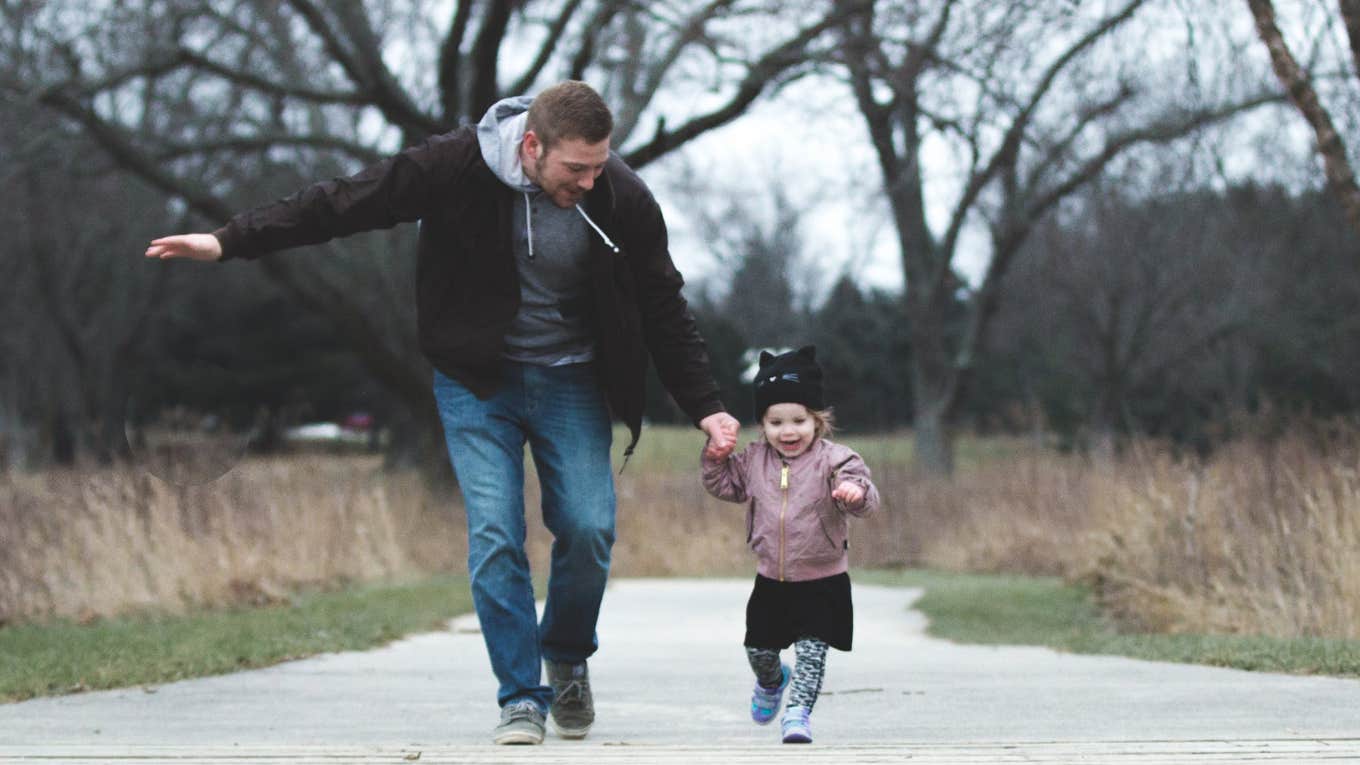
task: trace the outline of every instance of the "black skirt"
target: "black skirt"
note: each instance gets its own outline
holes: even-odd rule
[[[806,581],[782,582],[756,574],[753,591],[747,604],[745,645],[752,648],[785,649],[799,638],[815,637],[840,650],[851,651],[853,628],[853,611],[849,573],[842,573],[829,577]]]

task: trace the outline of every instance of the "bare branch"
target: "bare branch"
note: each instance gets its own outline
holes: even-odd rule
[[[586,68],[593,62],[595,54],[594,48],[597,37],[601,31],[605,29],[621,9],[628,4],[629,0],[607,0],[598,7],[594,16],[585,26],[585,30],[580,45],[572,59],[569,71],[571,79],[579,80],[584,78]]]
[[[935,56],[935,51],[948,28],[951,15],[956,0],[949,0],[943,6],[933,26],[923,43],[909,46],[908,53],[896,74],[897,85],[915,82],[925,67]]]
[[[544,41],[540,46],[536,57],[524,72],[513,83],[507,92],[511,94],[522,94],[527,93],[539,76],[556,49],[571,19],[580,7],[581,0],[568,0],[549,29]]]
[[[363,69],[343,44],[336,32],[331,27],[320,9],[309,0],[287,0],[290,6],[301,16],[308,26],[321,40],[326,51],[346,72],[354,83],[366,91],[370,86]]]
[[[1317,140],[1317,150],[1323,159],[1326,177],[1330,187],[1345,211],[1349,222],[1356,231],[1360,231],[1360,190],[1342,138],[1335,126],[1328,111],[1322,104],[1306,73],[1301,68],[1290,51],[1276,22],[1273,4],[1268,0],[1246,0],[1253,15],[1258,33],[1268,49],[1274,70],[1288,96],[1313,129]],[[1348,35],[1355,19],[1353,15],[1347,18]],[[1355,12],[1353,1],[1349,10],[1343,2],[1343,11]]]
[[[924,276],[936,261],[934,241],[926,221],[920,169],[917,157],[920,139],[917,126],[918,104],[913,85],[903,91],[893,90],[893,100],[886,104],[878,103],[874,92],[872,66],[865,63],[876,61],[881,68],[889,67],[873,37],[874,7],[871,2],[863,13],[848,20],[847,27],[846,63],[851,75],[851,82],[858,106],[866,121],[892,208],[899,223],[896,227],[908,289],[917,289],[926,283]],[[899,157],[893,134],[895,113],[904,135],[904,157]]]
[[[44,197],[38,190],[37,167],[30,165],[23,171],[25,191],[21,196],[29,208],[28,213],[29,219],[38,223],[30,228],[30,235],[21,249],[28,255],[38,277],[39,293],[62,347],[74,362],[77,368],[84,368],[86,361],[85,345],[82,340],[78,323],[70,308],[70,301],[63,296],[59,287],[60,276],[53,267],[52,258],[58,255],[57,248],[50,240],[52,228],[44,210],[33,208]]]
[[[1146,0],[1131,0],[1117,13],[1108,17],[1081,37],[1046,68],[1025,106],[1012,121],[1001,144],[988,163],[981,171],[973,173],[955,206],[943,240],[943,252],[953,253],[967,216],[984,188],[990,183],[1003,168],[1016,165],[1021,143],[1030,125],[1030,119],[1059,76],[1073,60],[1116,27],[1128,20]],[[940,287],[950,271],[948,256],[934,275],[935,284]]]
[[[1341,14],[1349,42],[1353,62],[1355,66],[1355,75],[1360,77],[1360,0],[1338,0]]]
[[[961,370],[969,369],[980,346],[984,329],[997,307],[1001,282],[1011,263],[1034,226],[1054,205],[1094,178],[1116,157],[1135,145],[1171,141],[1182,137],[1196,130],[1232,117],[1259,106],[1280,101],[1278,95],[1265,95],[1215,109],[1195,112],[1178,119],[1171,118],[1123,133],[1107,141],[1103,149],[1055,186],[1023,207],[1015,203],[1011,212],[996,227],[993,233],[993,253],[981,285],[973,297],[968,324],[956,355],[955,366]]]
[[[630,83],[623,106],[615,117],[620,135],[629,135],[653,94],[658,90],[665,75],[690,45],[705,38],[707,34],[707,23],[723,10],[730,7],[735,0],[711,0],[683,22],[668,48],[663,53],[645,60],[641,55],[629,64],[644,69],[639,82]]]
[[[472,69],[468,108],[475,115],[489,108],[500,96],[497,74],[497,65],[501,43],[504,39],[512,13],[520,4],[521,0],[491,0],[483,15],[482,23],[471,52],[471,62]]]
[[[373,28],[362,3],[346,1],[334,3],[336,14],[351,43],[369,83],[369,91],[379,109],[406,133],[409,141],[416,140],[432,133],[440,133],[448,128],[419,108],[402,87],[381,58],[382,41]]]
[[[199,69],[219,76],[231,82],[248,87],[268,95],[292,98],[318,103],[327,103],[361,105],[369,103],[369,99],[363,94],[355,91],[326,91],[313,89],[298,85],[288,85],[274,82],[264,77],[230,67],[212,60],[206,56],[194,51],[182,48],[177,52],[180,60]]]
[[[458,0],[449,32],[441,45],[439,63],[439,85],[444,120],[449,123],[455,122],[460,115],[463,95],[460,74],[462,58],[461,48],[475,0]]]
[[[268,276],[295,297],[300,304],[332,319],[353,342],[353,346],[370,374],[407,401],[425,401],[430,395],[428,381],[420,374],[415,373],[408,361],[389,350],[380,333],[352,300],[337,290],[324,292],[320,283],[304,274],[285,257],[260,258],[259,264]],[[225,221],[231,217],[232,210],[224,201],[167,171],[152,157],[139,148],[121,128],[106,122],[85,105],[60,92],[48,92],[41,96],[41,102],[82,124],[89,136],[123,167],[161,191],[183,200],[196,212],[212,220]]]
[[[1156,379],[1190,359],[1201,355],[1207,350],[1233,335],[1246,329],[1249,325],[1246,320],[1225,321],[1214,329],[1189,343],[1177,353],[1171,355],[1145,370],[1141,376],[1145,379]]]
[[[171,54],[153,57],[137,65],[110,72],[99,79],[84,82],[69,80],[48,86],[77,93],[82,97],[88,97],[97,93],[118,88],[134,80],[144,77],[153,78],[167,74],[189,63],[182,50]]]
[[[708,113],[691,119],[674,130],[668,132],[661,124],[650,142],[629,154],[625,159],[633,168],[639,168],[701,134],[729,122],[742,114],[748,106],[792,68],[804,63],[803,55],[808,45],[830,29],[843,23],[854,14],[863,12],[864,2],[849,3],[850,10],[834,10],[818,22],[804,29],[761,57],[749,67],[745,76],[738,84],[736,91],[727,103]]]
[[[1102,150],[1085,162],[1069,176],[1051,189],[1035,198],[1024,210],[1022,217],[1036,221],[1059,201],[1096,176],[1109,162],[1129,148],[1140,144],[1168,142],[1181,138],[1196,130],[1218,123],[1264,105],[1278,103],[1282,98],[1277,94],[1263,94],[1211,109],[1196,111],[1177,117],[1170,117],[1114,136],[1107,140]]]
[[[361,3],[335,3],[336,11],[354,50],[349,49],[329,23],[320,9],[310,0],[286,0],[321,39],[326,50],[374,105],[394,124],[402,129],[409,141],[427,134],[443,132],[446,128],[443,124],[421,111],[400,87],[381,59],[380,42],[367,21]]]
[[[86,105],[62,91],[47,90],[39,94],[39,101],[81,124],[92,138],[119,164],[161,191],[185,200],[190,206],[210,219],[225,220],[231,217],[231,208],[216,197],[205,193],[174,176],[138,147],[122,129],[105,121]]]
[[[1042,177],[1066,156],[1078,137],[1090,126],[1102,118],[1111,115],[1137,94],[1132,87],[1121,86],[1118,92],[1110,98],[1083,109],[1069,131],[1063,135],[1043,152],[1043,158],[1032,167],[1027,175],[1026,187],[1034,188]]]
[[[213,140],[205,140],[189,144],[165,143],[155,154],[157,161],[164,161],[191,156],[225,152],[249,153],[262,151],[281,146],[293,146],[322,149],[339,150],[365,164],[371,164],[381,160],[385,155],[369,147],[344,138],[326,135],[301,135],[281,132],[277,133],[262,133],[250,136],[230,137]]]

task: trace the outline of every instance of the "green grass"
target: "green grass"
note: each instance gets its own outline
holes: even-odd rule
[[[286,605],[240,610],[203,612],[184,616],[125,618],[83,625],[66,622],[0,628],[0,700],[7,701],[93,689],[147,685],[262,666],[324,652],[363,649],[381,645],[410,633],[442,628],[448,618],[472,610],[466,576],[448,575],[412,583],[361,586],[341,591],[302,594]]]
[[[261,666],[324,652],[373,648],[410,633],[440,628],[449,617],[472,610],[466,576],[442,576],[414,583],[369,585],[341,591],[298,595],[289,605],[178,616],[127,618],[82,625],[65,622],[0,628],[0,702],[93,689],[149,685]],[[1352,676],[1360,676],[1360,641],[1232,636],[1123,634],[1103,618],[1086,590],[1054,578],[941,573],[930,571],[861,571],[854,573],[858,583],[921,587],[926,592],[915,605],[930,619],[930,635],[963,643],[1037,645],[1078,653],[1121,655],[1145,659],[1216,665],[1250,670]]]
[[[929,635],[963,643],[988,644],[1039,645],[1076,653],[1119,655],[1143,659],[1202,664],[1260,671],[1347,676],[1360,676],[1360,641],[1305,638],[1292,639],[1242,635],[1138,634],[1121,633],[1101,613],[1087,590],[1055,578],[965,574],[911,570],[856,572],[856,582],[924,588],[925,593],[915,606],[930,619]]]

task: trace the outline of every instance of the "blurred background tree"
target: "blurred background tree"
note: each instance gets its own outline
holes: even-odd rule
[[[1128,434],[1153,433],[1206,449],[1252,410],[1353,416],[1357,408],[1360,260],[1330,157],[1320,173],[1312,150],[1341,151],[1358,128],[1350,1],[1285,8],[1274,20],[1300,75],[1281,89],[1279,45],[1261,45],[1263,4],[1189,4],[1172,0],[948,0],[930,5],[889,0],[722,0],[641,4],[611,0],[480,2],[293,0],[0,0],[0,226],[0,441],[11,468],[121,458],[129,404],[181,402],[238,412],[266,433],[305,419],[332,420],[362,409],[391,429],[390,460],[446,468],[412,316],[413,228],[407,227],[223,268],[141,261],[145,241],[159,234],[216,227],[235,211],[360,167],[429,134],[474,121],[493,100],[573,76],[598,86],[617,112],[616,148],[662,193],[679,199],[665,211],[715,264],[688,291],[729,407],[748,419],[747,365],[753,349],[817,343],[841,426],[852,431],[912,428],[922,466],[948,472],[953,461],[952,434],[958,427],[1055,435],[1062,444],[1110,454]],[[733,125],[776,109],[783,125],[760,136],[765,144],[796,144],[763,174],[661,173],[686,156],[730,157]],[[853,252],[825,250],[815,223],[832,206],[851,208],[835,237]],[[1298,119],[1299,81],[1312,87],[1336,138],[1323,141],[1316,118]],[[653,379],[647,416],[664,422],[683,419]],[[865,263],[881,254],[893,260],[900,286],[868,280]],[[825,127],[825,143],[807,142],[793,126]],[[843,108],[850,122],[829,121],[827,105]]]
[[[140,200],[88,189],[88,208],[112,220],[147,223],[118,241],[73,219],[63,189],[25,188],[31,207],[51,211],[38,234],[52,237],[51,223],[82,231],[84,258],[118,261],[144,283],[165,279],[128,262],[141,244],[158,233],[215,227],[239,210],[284,194],[316,179],[347,173],[400,147],[477,119],[493,101],[567,77],[594,81],[618,114],[614,143],[639,168],[736,117],[768,91],[803,73],[804,62],[837,18],[827,3],[807,3],[796,10],[757,0],[681,2],[652,6],[612,0],[548,2],[458,0],[441,19],[433,2],[356,3],[345,0],[143,0],[131,2],[5,2],[0,3],[0,93],[78,142],[111,182],[145,190]],[[223,320],[273,312],[273,343],[298,350],[308,338],[289,336],[305,313],[317,315],[381,391],[396,432],[392,456],[401,461],[425,454],[435,467],[443,462],[426,365],[416,347],[412,309],[413,229],[361,236],[258,263],[249,275],[223,273],[242,269],[201,269],[182,278],[142,309],[199,318],[198,339],[226,328],[207,323],[206,302],[231,297],[222,280],[240,279],[249,304],[224,312]],[[76,448],[63,433],[92,414],[67,403],[38,401],[14,387],[11,429],[37,418],[42,440],[62,443],[53,456],[69,462]],[[6,167],[29,177],[57,175],[67,183],[69,171],[21,148],[23,136],[6,145]],[[126,354],[93,376],[121,378],[103,385],[126,389],[130,363]],[[54,265],[70,278],[83,279],[90,273]],[[312,400],[326,397],[299,378]],[[200,342],[194,354],[221,356]],[[344,405],[359,406],[366,395],[356,393]],[[164,348],[143,355],[166,358]]]

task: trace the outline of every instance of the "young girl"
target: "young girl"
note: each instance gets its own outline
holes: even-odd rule
[[[701,464],[706,491],[723,500],[748,503],[747,540],[758,559],[754,588],[747,605],[746,652],[757,681],[751,698],[751,716],[758,725],[770,722],[778,711],[786,686],[792,685],[782,720],[783,743],[809,743],[812,739],[809,717],[819,694],[828,646],[849,652],[852,638],[852,603],[848,569],[847,513],[863,517],[877,510],[879,498],[867,467],[855,451],[826,439],[832,424],[822,401],[822,373],[811,346],[777,356],[762,351],[754,387],[755,409],[763,437],[735,456],[708,445]],[[793,670],[781,662],[780,651],[793,644],[796,658]]]

